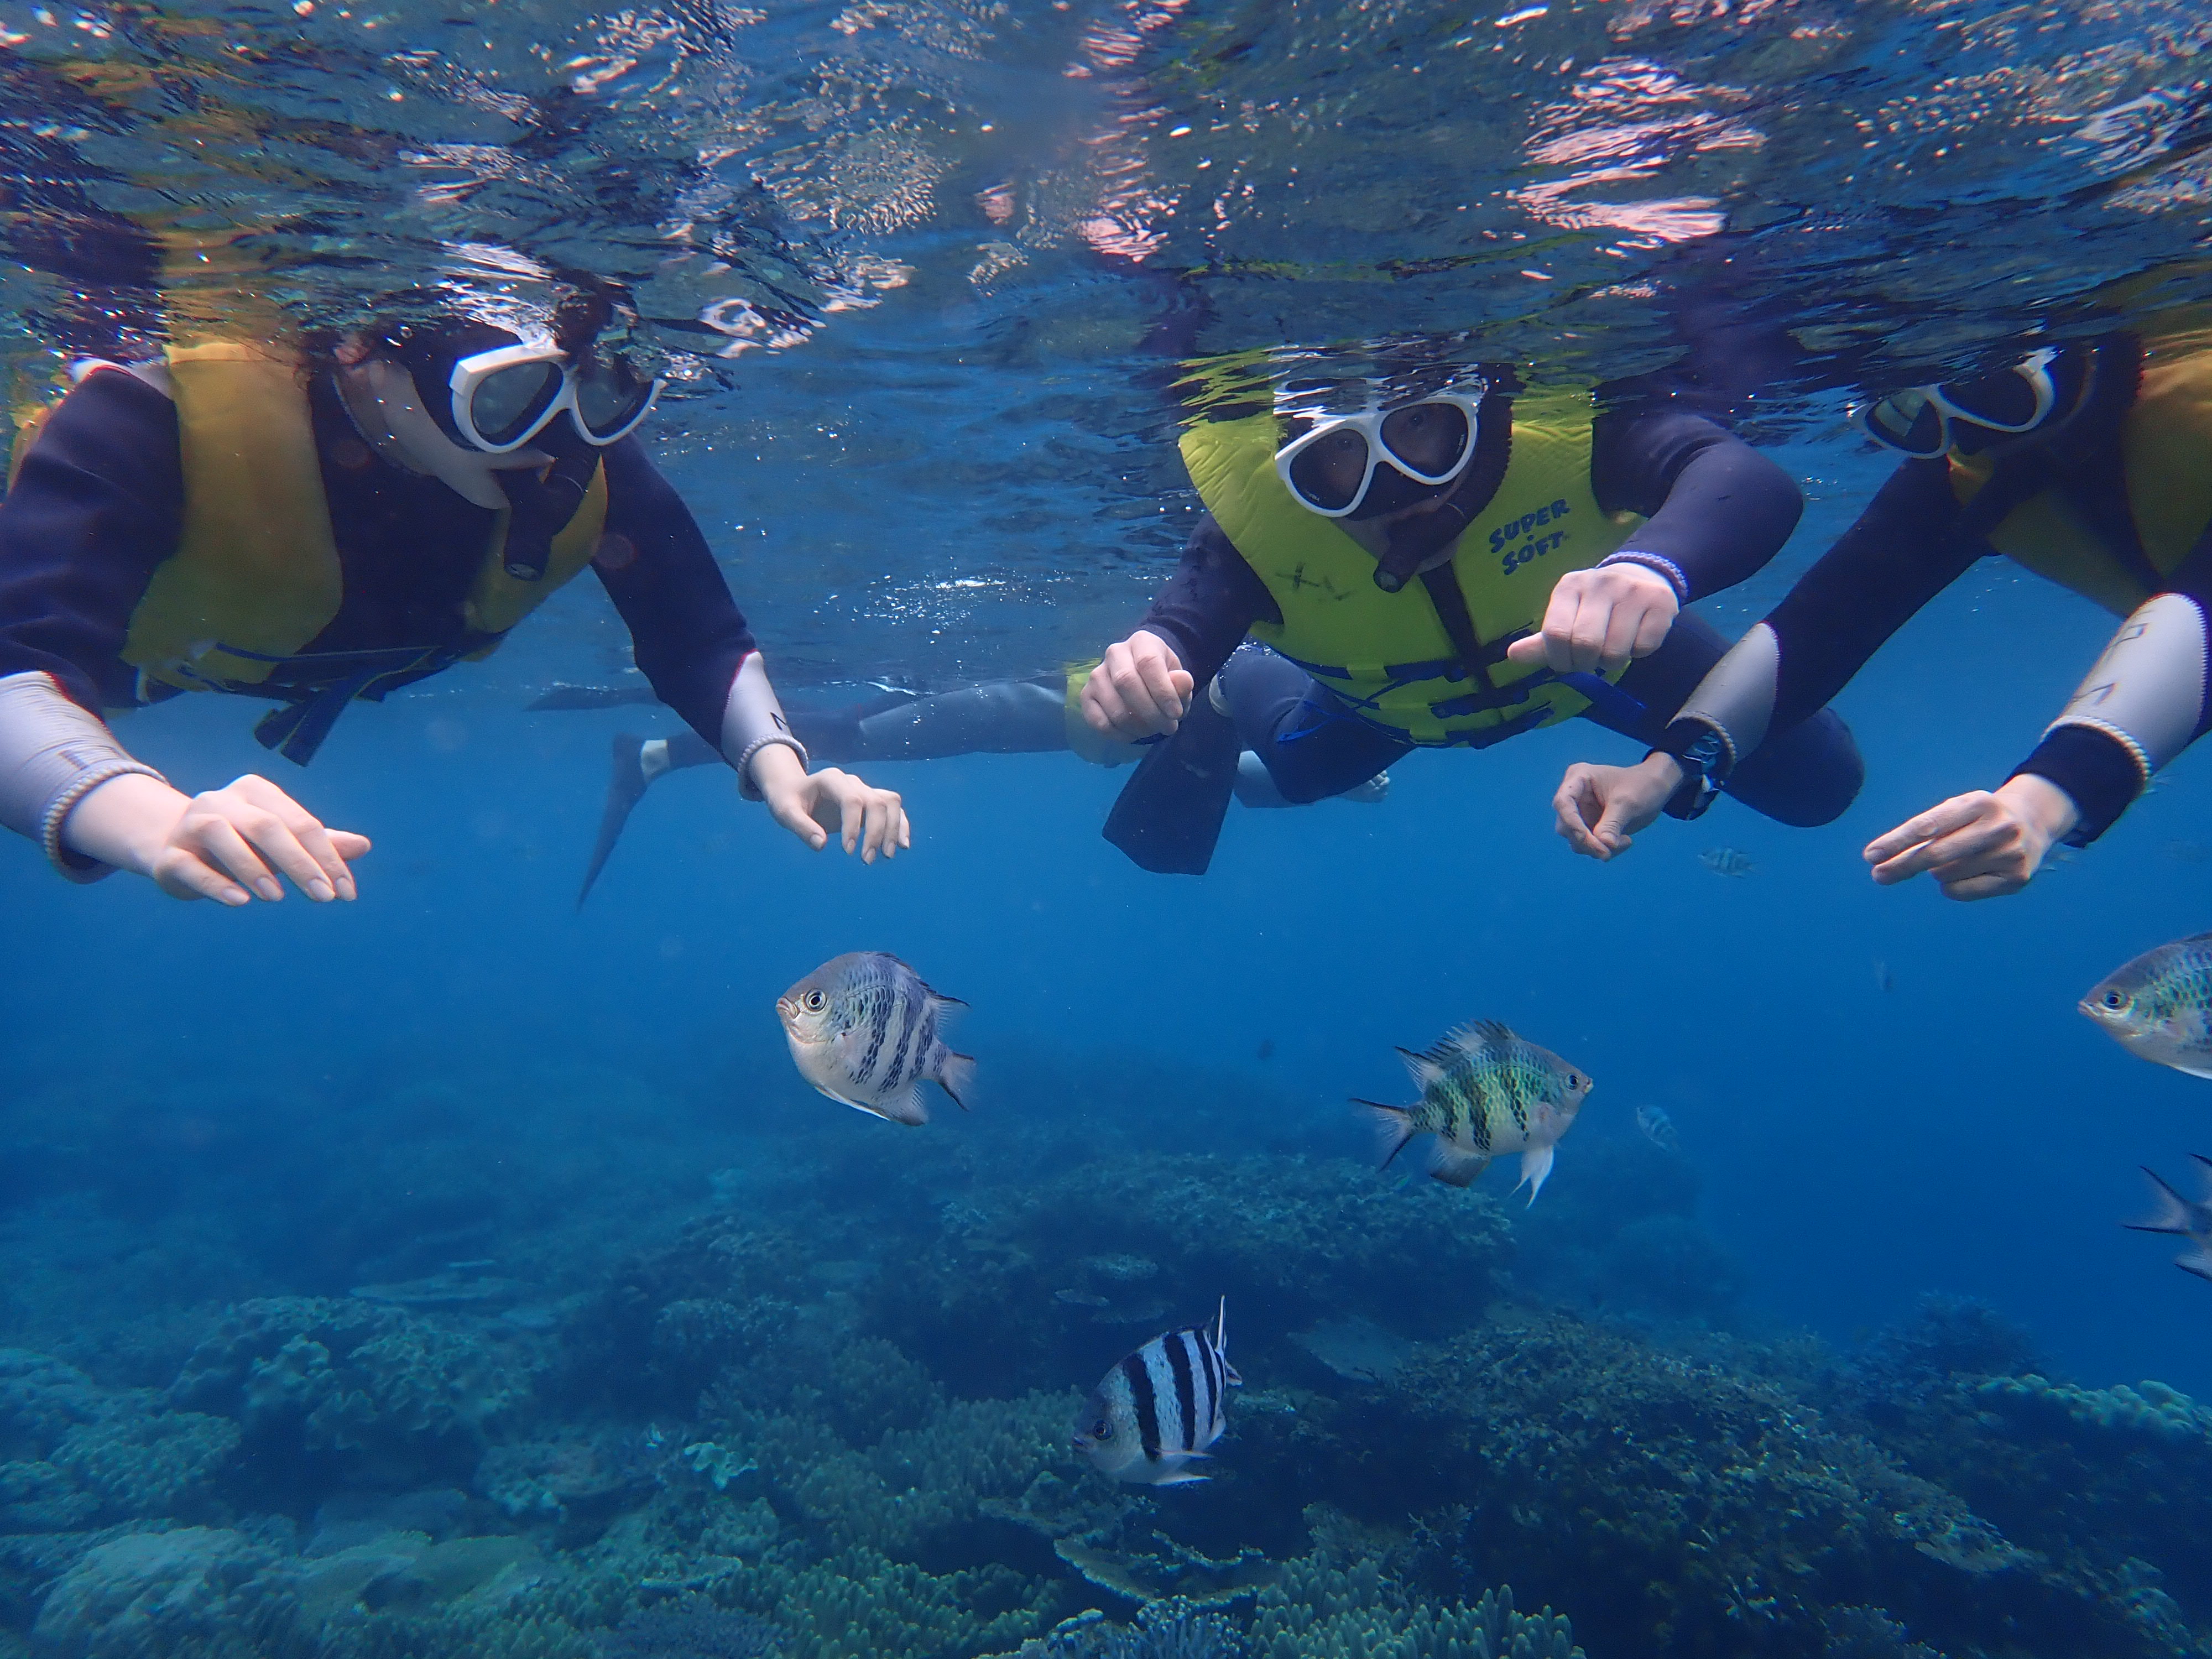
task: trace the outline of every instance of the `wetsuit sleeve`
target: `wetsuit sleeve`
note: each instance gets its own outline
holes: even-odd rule
[[[1678,756],[1697,754],[1716,782],[1760,744],[1769,732],[1784,731],[1826,704],[1898,629],[1987,551],[1986,543],[1960,533],[1946,463],[1910,461],[1890,477],[1859,518],[1797,583],[1784,600],[1712,669],[1683,706],[1657,746]],[[1717,754],[1700,743],[1708,734],[1718,743]]]
[[[1630,511],[1647,520],[1608,562],[1638,562],[1665,576],[1684,605],[1738,583],[1764,566],[1786,542],[1802,514],[1802,497],[1796,483],[1779,466],[1714,422],[1684,412],[1601,415],[1594,432],[1591,479],[1595,501],[1607,512]]]
[[[133,704],[135,675],[119,660],[132,616],[157,566],[175,551],[181,529],[183,489],[175,407],[167,397],[131,374],[103,368],[88,375],[46,420],[0,509],[0,677],[44,672],[73,701],[89,710]]]
[[[2147,787],[2152,776],[2212,726],[2212,644],[2208,644],[2208,597],[2201,591],[2161,592],[2144,603],[2126,620],[2032,755],[2013,774],[2040,775],[2066,792],[2080,814],[2065,842],[2081,847],[2102,836]],[[2184,580],[2185,590],[2208,585]]]
[[[1139,627],[1161,637],[1173,648],[1184,667],[1201,686],[1217,672],[1255,622],[1281,623],[1281,611],[1263,583],[1209,514],[1191,537],[1176,574],[1154,601]]]
[[[612,446],[605,453],[610,504],[601,546],[592,565],[631,633],[636,664],[660,699],[720,752],[723,745],[725,711],[739,666],[757,646],[691,513],[632,438]]]

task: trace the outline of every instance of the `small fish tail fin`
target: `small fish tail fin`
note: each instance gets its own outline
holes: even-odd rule
[[[1522,1184],[1531,1188],[1528,1204],[1531,1206],[1553,1169],[1556,1150],[1551,1143],[1539,1146],[1530,1146],[1523,1153],[1521,1164],[1521,1176],[1516,1186],[1516,1192]]]
[[[613,738],[609,781],[595,842],[576,900],[576,909],[581,910],[616,846],[631,813],[649,787],[641,761],[645,739],[630,733],[620,733]]]
[[[2175,1258],[2175,1264],[2179,1269],[2212,1282],[2212,1249],[2201,1249]]]
[[[1217,1358],[1222,1359],[1226,1368],[1225,1307],[1225,1294],[1221,1297],[1218,1311],[1216,1330],[1214,1334],[1214,1348]]]
[[[2142,1221],[2123,1224],[2130,1230],[2171,1235],[2187,1235],[2194,1207],[2155,1172],[2144,1166],[2143,1172],[2152,1184],[2154,1199],[2158,1206],[2157,1214]]]
[[[939,1071],[938,1081],[945,1091],[963,1111],[969,1110],[967,1097],[974,1088],[977,1063],[974,1056],[947,1051]]]
[[[1382,1154],[1380,1168],[1387,1169],[1410,1140],[1419,1132],[1413,1123],[1410,1110],[1355,1097],[1352,1103],[1363,1109],[1370,1116],[1376,1128],[1378,1148]]]

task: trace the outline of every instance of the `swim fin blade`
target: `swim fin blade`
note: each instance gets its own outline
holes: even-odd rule
[[[1241,744],[1232,720],[1214,708],[1205,688],[1200,688],[1176,732],[1150,748],[1120,793],[1104,826],[1103,835],[1140,867],[1155,873],[1204,874],[1211,863],[1235,785]]]
[[[634,808],[648,788],[641,758],[645,739],[625,732],[614,737],[608,787],[594,848],[575,904],[580,911],[607,862]]]

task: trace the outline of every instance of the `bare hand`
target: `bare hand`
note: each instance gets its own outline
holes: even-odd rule
[[[1174,732],[1188,708],[1194,687],[1194,678],[1182,666],[1174,650],[1158,635],[1141,629],[1108,648],[1099,666],[1091,673],[1079,696],[1085,719],[1094,731],[1127,741]]]
[[[153,778],[131,774],[95,787],[70,811],[64,836],[72,851],[150,878],[167,892],[184,899],[208,897],[234,907],[257,897],[273,902],[284,896],[279,872],[318,902],[358,896],[349,863],[371,849],[368,837],[327,828],[272,782],[254,774],[241,776],[225,787],[188,797]]]
[[[1577,763],[1569,767],[1553,799],[1558,832],[1575,852],[1607,862],[1632,846],[1633,835],[1654,822],[1682,780],[1682,769],[1670,756],[1656,753],[1632,768]]]
[[[2009,780],[1995,793],[1978,791],[1953,797],[1869,843],[1863,851],[1876,884],[1892,886],[1925,871],[1934,876],[1946,896],[1966,902],[2017,892],[2034,877],[2052,844],[2073,828],[2079,812],[2070,797],[2043,777],[2026,774]]]
[[[1662,643],[1680,607],[1674,588],[1660,574],[1641,565],[1625,564],[1566,573],[1553,587],[1540,635],[1516,641],[1507,648],[1507,660],[1525,665],[1545,665],[1556,672],[1596,671],[1610,674],[1632,659],[1647,656]]]
[[[832,766],[808,775],[795,752],[780,744],[762,748],[750,763],[753,778],[775,819],[816,851],[827,846],[832,831],[841,831],[843,850],[848,854],[859,849],[865,864],[872,864],[879,854],[887,859],[910,846],[910,828],[898,793],[869,786],[858,777]]]

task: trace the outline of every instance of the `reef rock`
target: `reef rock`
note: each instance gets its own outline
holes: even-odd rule
[[[291,1602],[280,1581],[272,1579],[276,1558],[235,1530],[191,1528],[173,1531],[127,1534],[91,1549],[65,1574],[47,1597],[32,1632],[40,1651],[53,1659],[105,1659],[108,1656],[165,1654],[194,1640],[224,1645],[216,1650],[279,1655],[290,1651]]]

